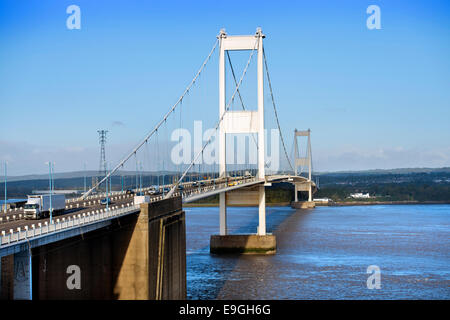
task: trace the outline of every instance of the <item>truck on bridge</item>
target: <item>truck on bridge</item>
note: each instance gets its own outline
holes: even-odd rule
[[[65,194],[55,194],[53,195],[29,195],[27,203],[24,206],[24,215],[25,219],[39,219],[48,216],[50,211],[50,206],[52,209],[53,213],[57,214],[65,210]],[[51,207],[50,205],[51,200]]]

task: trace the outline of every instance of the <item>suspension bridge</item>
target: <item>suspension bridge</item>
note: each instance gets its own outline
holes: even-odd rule
[[[295,189],[295,198],[292,206],[298,208],[313,207],[312,195],[317,190],[312,178],[311,130],[293,132],[294,157],[289,156],[279,119],[263,43],[265,36],[259,27],[254,35],[232,36],[221,30],[212,48],[192,80],[180,96],[150,131],[109,171],[104,176],[79,198],[66,200],[66,210],[62,214],[37,221],[25,220],[21,209],[11,210],[0,218],[1,293],[3,298],[22,299],[71,298],[93,298],[101,294],[112,299],[148,299],[185,298],[185,233],[183,204],[214,196],[219,196],[218,234],[211,236],[211,252],[272,253],[276,252],[276,238],[266,230],[266,187],[276,183],[291,183]],[[169,172],[168,137],[160,132],[168,132],[168,123],[172,122],[174,128],[179,127],[188,111],[186,103],[217,49],[218,51],[219,112],[213,127],[202,135],[202,143],[194,148],[194,152],[183,151],[183,157],[191,161],[172,165],[170,183],[159,179],[157,185],[144,186],[136,174],[136,186],[132,193],[125,191],[111,191],[111,178],[128,166],[143,167],[138,155],[143,155],[147,163],[151,162],[149,147],[154,158],[153,167],[155,172]],[[253,235],[230,235],[227,228],[227,204],[257,205],[258,209],[258,225]],[[67,263],[83,266],[91,272],[83,284],[91,288],[83,293],[66,288]],[[235,146],[231,135],[245,135],[254,149],[247,152],[248,157],[256,158],[256,163],[230,163],[228,143],[232,145],[232,151],[245,152]],[[272,158],[267,156],[264,88],[268,86],[278,140],[271,140]],[[256,109],[252,110],[244,104],[243,83],[252,61],[256,59]],[[250,53],[240,76],[236,76],[230,53],[236,51]],[[281,142],[283,168],[274,167],[274,142]],[[93,270],[100,267],[106,270],[99,278],[109,284],[100,290],[95,284]],[[297,138],[307,137],[306,155],[301,157]],[[307,192],[308,201],[298,201],[298,192]],[[208,158],[212,153],[215,160],[208,162]],[[301,175],[306,168],[307,176]],[[98,191],[105,185],[104,192]],[[227,73],[227,64],[231,73]],[[109,199],[103,204],[103,198]]]

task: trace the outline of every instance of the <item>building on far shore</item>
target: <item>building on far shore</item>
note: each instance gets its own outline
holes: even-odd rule
[[[351,197],[355,199],[366,199],[370,198],[370,197],[369,193],[364,193],[366,194],[360,193],[354,193],[350,194],[350,198]]]
[[[334,203],[333,199],[329,198],[314,198],[313,201],[316,207],[317,206],[327,206],[334,205]]]
[[[332,202],[332,199],[326,198],[314,198],[313,200],[314,202],[327,203]]]

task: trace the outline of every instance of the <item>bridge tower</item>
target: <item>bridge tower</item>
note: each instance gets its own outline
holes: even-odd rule
[[[262,32],[261,28],[257,28],[255,35],[241,36],[229,36],[223,28],[218,36],[220,42],[219,65],[219,117],[224,119],[220,122],[219,133],[219,171],[220,177],[226,177],[226,134],[239,134],[256,133],[258,137],[258,178],[262,180],[265,179],[265,163],[264,159],[265,155],[264,132],[264,107],[263,40],[265,37]],[[257,50],[257,111],[251,111],[246,110],[240,111],[226,111],[226,92],[225,69],[225,59],[226,51],[235,51],[237,50]],[[265,192],[264,185],[259,185],[259,192],[258,200],[259,210],[259,225],[257,231],[258,235],[266,235],[265,207]],[[222,192],[219,197],[220,215],[220,235],[227,235],[226,192]]]
[[[309,129],[304,131],[300,131],[295,128],[294,135],[294,147],[295,159],[294,168],[296,176],[300,174],[298,171],[298,167],[308,167],[308,184],[306,184],[307,190],[305,190],[305,184],[295,183],[295,202],[298,202],[298,191],[304,191],[308,191],[308,202],[312,202],[312,181],[311,177],[312,173],[312,162],[311,145],[310,136],[311,130]],[[297,137],[302,136],[307,137],[307,152],[306,157],[299,157],[299,150]]]

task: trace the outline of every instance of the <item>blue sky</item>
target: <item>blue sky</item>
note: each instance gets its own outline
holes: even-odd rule
[[[88,169],[97,170],[99,157],[97,129],[109,129],[107,156],[113,164],[149,131],[176,100],[189,82],[210,50],[220,29],[225,28],[229,34],[253,34],[259,25],[266,35],[265,46],[281,124],[290,148],[294,128],[302,129],[311,128],[314,166],[317,171],[353,170],[382,168],[450,166],[450,18],[450,3],[446,1],[205,1],[48,1],[0,0],[0,160],[8,160],[10,175],[46,172],[45,160],[56,161],[56,172],[80,170],[86,161]],[[190,127],[194,120],[203,120],[210,128],[218,117],[217,86],[217,51],[199,88],[198,101],[194,99],[183,107],[183,126]],[[66,7],[76,3],[81,9],[81,30],[67,30],[66,25]],[[373,3],[381,8],[381,30],[369,30],[366,26],[366,8]]]

